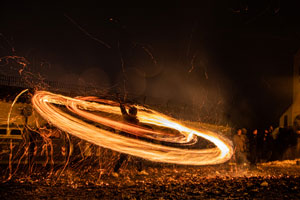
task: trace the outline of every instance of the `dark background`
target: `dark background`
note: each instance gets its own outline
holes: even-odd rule
[[[292,100],[292,81],[293,57],[300,46],[299,6],[288,1],[272,0],[265,1],[253,0],[231,0],[227,1],[205,0],[192,3],[185,1],[160,2],[148,1],[136,3],[112,1],[108,4],[101,1],[95,2],[49,2],[35,3],[11,1],[1,2],[0,25],[1,40],[0,47],[1,56],[12,55],[20,55],[43,64],[32,65],[30,70],[41,73],[48,79],[86,84],[90,81],[99,86],[122,88],[124,74],[122,68],[123,60],[128,90],[136,94],[160,98],[164,101],[173,101],[190,105],[201,104],[206,111],[219,112],[224,121],[238,127],[261,128],[277,124],[280,116],[288,107]]]

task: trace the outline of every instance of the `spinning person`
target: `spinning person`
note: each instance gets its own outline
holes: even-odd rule
[[[120,107],[123,119],[125,121],[132,124],[138,125],[139,123],[139,121],[137,117],[137,108],[133,106],[130,106],[128,110],[128,113],[123,103],[121,101],[120,103]],[[119,158],[114,168],[114,172],[111,174],[115,177],[118,177],[118,172],[122,164],[128,159],[128,155],[123,153],[121,153]],[[143,170],[142,169],[142,164],[141,160],[138,160],[137,167],[139,174],[147,175],[148,173]]]

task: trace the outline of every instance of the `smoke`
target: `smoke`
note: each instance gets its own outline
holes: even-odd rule
[[[121,91],[124,92],[131,94],[133,94],[133,96],[138,96],[144,94],[146,87],[147,83],[145,73],[137,68],[130,67],[125,69],[125,73],[120,70],[116,79],[116,83],[118,83]]]
[[[197,120],[209,122],[219,122],[224,121],[223,118],[224,112],[227,102],[227,87],[222,77],[216,72],[211,71],[209,79],[200,69],[194,69],[192,73],[180,66],[163,66],[161,73],[153,78],[147,79],[147,89],[144,95],[157,99],[158,104],[164,104],[170,109],[169,112],[172,112],[173,107],[176,111],[179,117],[191,120]],[[180,109],[180,113],[178,113],[178,109]]]
[[[100,68],[99,67],[95,67],[93,68],[89,68],[82,73],[79,80],[81,85],[84,85],[97,88],[108,88],[111,86],[110,79],[106,73]]]

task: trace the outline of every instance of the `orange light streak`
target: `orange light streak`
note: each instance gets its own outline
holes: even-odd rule
[[[204,165],[219,164],[225,162],[231,158],[233,150],[231,141],[214,132],[207,130],[197,130],[189,128],[183,125],[178,121],[156,111],[140,106],[136,106],[138,110],[138,118],[141,123],[150,124],[177,130],[181,134],[169,134],[144,128],[140,126],[133,125],[94,114],[96,112],[103,112],[116,115],[121,116],[119,104],[114,102],[101,99],[95,99],[94,97],[72,98],[44,91],[38,91],[32,98],[33,107],[43,118],[60,129],[71,134],[94,144],[120,152],[144,158],[152,161],[159,162],[171,163],[189,165]],[[158,140],[183,144],[188,143],[195,143],[197,136],[201,137],[215,144],[216,148],[202,149],[188,149],[178,148],[162,145],[140,140],[140,139],[131,138],[104,130],[82,120],[84,118],[113,128],[122,131],[144,137],[152,138]],[[57,105],[62,105],[69,109],[73,114],[71,115],[59,108]],[[81,116],[81,118],[73,116],[75,114]],[[88,100],[94,100],[99,102],[91,102]]]

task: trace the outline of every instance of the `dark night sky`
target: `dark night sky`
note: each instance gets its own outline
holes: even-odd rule
[[[221,97],[224,101],[225,113],[224,117],[229,121],[241,126],[252,127],[263,127],[277,122],[280,115],[289,105],[291,101],[291,81],[293,57],[300,45],[299,7],[291,2],[276,0],[260,1],[235,0],[225,1],[207,0],[194,3],[189,3],[185,1],[170,4],[149,2],[141,4],[112,2],[108,5],[101,3],[89,3],[85,1],[78,3],[45,3],[41,4],[21,3],[10,1],[2,3],[0,18],[0,31],[15,48],[18,55],[38,58],[50,63],[52,67],[47,74],[50,78],[60,80],[68,78],[73,79],[93,77],[98,73],[101,78],[100,83],[112,86],[117,83],[122,73],[120,54],[124,60],[126,70],[134,74],[132,79],[137,82],[138,87],[133,87],[133,91],[142,94],[169,99],[177,99],[188,104],[192,99],[202,101],[202,94],[206,96],[206,101],[214,103],[214,99]],[[2,42],[1,56],[12,54],[6,41]],[[73,20],[91,35],[86,34],[67,17]],[[108,44],[111,48],[106,47],[92,38],[96,38]],[[145,50],[151,51],[157,63],[152,60]],[[140,72],[144,74],[143,78],[137,77]],[[194,63],[194,69],[188,73]]]

